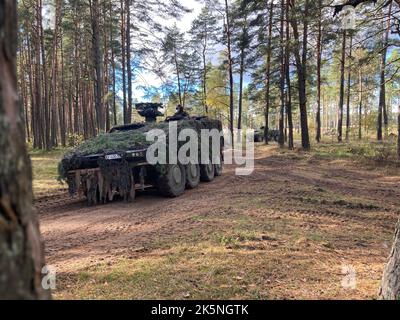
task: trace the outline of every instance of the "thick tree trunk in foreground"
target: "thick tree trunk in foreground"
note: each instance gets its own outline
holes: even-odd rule
[[[394,245],[393,246],[389,260],[389,261],[384,271],[380,295],[381,298],[387,300],[400,300],[400,220],[396,228]]]
[[[41,286],[41,271],[44,260],[37,219],[32,204],[31,169],[25,146],[25,138],[23,134],[23,122],[17,96],[15,59],[16,51],[16,34],[17,30],[16,23],[16,1],[10,0],[0,1],[0,133],[0,260],[0,299],[45,299],[50,297],[49,293],[44,291]]]

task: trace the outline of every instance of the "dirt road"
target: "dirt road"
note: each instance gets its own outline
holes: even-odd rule
[[[238,284],[225,283],[217,274],[212,281],[202,277],[202,270],[184,265],[184,257],[180,268],[200,282],[184,288],[192,298],[253,298],[257,290],[257,298],[331,298],[375,298],[383,267],[390,249],[394,226],[400,212],[400,178],[398,174],[388,174],[386,170],[371,170],[365,166],[347,161],[316,159],[307,155],[295,154],[281,154],[273,147],[262,147],[257,150],[255,172],[250,176],[234,176],[234,167],[227,166],[223,176],[208,184],[203,184],[196,190],[188,191],[178,199],[163,199],[154,192],[139,194],[135,203],[118,202],[89,208],[81,199],[70,199],[65,193],[38,200],[36,204],[40,215],[41,229],[46,246],[47,263],[56,266],[62,281],[55,296],[71,298],[80,293],[80,297],[93,297],[89,287],[90,278],[77,280],[77,275],[101,265],[112,266],[123,260],[154,259],[176,254],[175,247],[208,244],[198,251],[208,257],[207,246],[222,249],[220,258],[213,258],[215,264],[225,257],[235,257],[224,272],[246,269],[246,273],[236,276]],[[181,290],[177,284],[176,293],[150,293],[137,297],[180,298]],[[216,283],[236,289],[215,295],[212,286]],[[356,285],[346,278],[356,277]],[[201,284],[205,281],[211,281],[210,287]],[[99,297],[108,297],[104,292]]]

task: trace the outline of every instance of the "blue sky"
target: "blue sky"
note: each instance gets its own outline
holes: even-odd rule
[[[182,3],[188,8],[192,9],[192,12],[184,15],[181,20],[177,21],[172,19],[168,21],[162,21],[163,25],[170,26],[176,22],[181,31],[188,31],[191,27],[192,22],[197,16],[201,11],[203,5],[197,1],[193,0],[186,0]],[[139,101],[143,101],[144,91],[136,88],[138,86],[149,86],[160,87],[162,84],[161,80],[151,72],[142,72],[136,78],[136,80],[133,84],[133,91],[134,97]]]

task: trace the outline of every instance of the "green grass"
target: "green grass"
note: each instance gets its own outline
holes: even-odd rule
[[[55,298],[94,299],[162,299],[166,297],[173,299],[230,299],[234,298],[263,299],[268,298],[268,290],[262,283],[262,278],[259,274],[260,270],[272,271],[273,267],[269,258],[263,251],[250,254],[244,250],[238,250],[232,251],[220,246],[214,246],[208,242],[195,245],[179,245],[166,252],[162,252],[158,255],[133,260],[127,259],[120,259],[112,263],[104,263],[98,266],[85,269],[71,277],[60,275],[60,294],[55,293]],[[71,285],[71,280],[73,289],[65,291],[66,284]]]
[[[64,153],[68,151],[68,149],[63,149],[61,148],[50,151],[46,151],[34,149],[29,150],[30,158],[31,156],[33,175],[33,188],[35,196],[37,197],[49,195],[63,188],[66,188],[66,185],[61,185],[58,180],[58,164]]]
[[[397,157],[397,146],[394,141],[380,142],[363,140],[361,141],[356,141],[348,143],[326,143],[314,145],[312,152],[312,157],[319,159],[347,159],[366,162],[369,163],[374,163],[382,165],[399,165],[399,161]]]

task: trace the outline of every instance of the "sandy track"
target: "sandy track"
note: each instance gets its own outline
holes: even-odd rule
[[[172,241],[186,241],[194,233],[208,234],[207,227],[224,231],[223,222],[218,225],[207,225],[193,218],[197,216],[216,215],[229,220],[229,216],[239,210],[241,214],[256,217],[282,217],[304,222],[299,226],[305,230],[338,227],[338,232],[335,242],[336,249],[354,252],[354,259],[360,259],[360,264],[379,263],[382,267],[390,248],[389,240],[394,229],[394,225],[400,213],[400,175],[387,175],[384,170],[370,170],[357,164],[343,161],[312,160],[304,156],[294,157],[279,155],[274,147],[260,147],[256,155],[256,170],[251,176],[242,177],[234,175],[234,167],[227,165],[223,176],[208,184],[203,184],[196,190],[188,191],[179,199],[164,199],[151,190],[139,195],[134,203],[116,202],[101,206],[87,207],[83,199],[71,199],[64,194],[40,200],[36,204],[40,217],[42,234],[46,245],[47,262],[54,265],[62,272],[71,272],[88,265],[123,257],[132,258],[152,254],[153,250],[166,247]],[[369,243],[352,240],[350,232],[353,230],[368,230],[372,239]],[[374,255],[361,255],[357,253],[360,248],[378,252]],[[345,229],[347,234],[340,234],[341,228]]]

